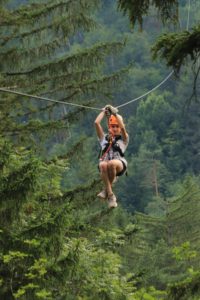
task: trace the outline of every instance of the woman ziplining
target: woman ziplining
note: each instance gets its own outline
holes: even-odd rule
[[[95,121],[95,126],[101,149],[99,160],[99,165],[98,165],[101,177],[104,184],[104,188],[97,196],[103,199],[108,199],[108,204],[109,208],[113,208],[117,207],[117,199],[112,189],[112,184],[116,181],[116,177],[123,175],[126,171],[127,167],[127,162],[125,158],[124,159],[124,154],[129,142],[129,137],[124,124],[122,116],[119,115],[117,109],[110,105],[107,105],[97,117]],[[101,121],[102,121],[104,117],[107,117],[108,125],[108,134],[105,134],[101,125]]]

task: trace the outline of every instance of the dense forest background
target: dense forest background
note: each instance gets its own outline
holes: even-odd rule
[[[128,176],[120,177],[114,188],[120,205],[116,210],[110,210],[95,197],[102,187],[97,167],[99,148],[93,124],[98,111],[77,106],[48,102],[1,92],[0,99],[0,299],[44,299],[89,300],[97,299],[142,300],[169,299],[198,300],[200,296],[200,230],[200,192],[199,173],[200,109],[198,100],[199,84],[195,71],[199,66],[199,59],[194,62],[192,55],[181,68],[161,87],[142,99],[121,108],[119,112],[124,118],[130,138],[130,142],[126,155],[128,162]],[[0,1],[0,87],[77,104],[101,108],[108,103],[117,106],[142,95],[153,88],[172,71],[163,60],[152,58],[153,48],[160,35],[169,32],[180,33],[198,26],[200,15],[200,3],[192,0],[188,16],[188,0],[179,2],[179,23],[163,23],[152,6],[141,24],[131,25],[127,14],[123,14],[115,0],[103,1],[59,0],[55,1]]]

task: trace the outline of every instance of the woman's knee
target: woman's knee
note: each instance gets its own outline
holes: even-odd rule
[[[100,171],[103,172],[107,172],[107,168],[108,166],[107,162],[101,162],[99,166]]]
[[[112,172],[117,172],[117,173],[122,171],[123,169],[123,163],[120,161],[115,160],[111,160],[110,162],[109,160],[108,166],[108,170]]]
[[[107,166],[109,170],[115,170],[116,168],[116,167],[115,163],[111,160],[108,162],[108,166]]]

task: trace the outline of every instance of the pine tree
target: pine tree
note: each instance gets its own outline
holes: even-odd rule
[[[71,189],[62,189],[63,173],[67,178],[68,164],[84,140],[78,139],[65,153],[54,150],[54,156],[47,156],[55,142],[59,140],[59,132],[61,136],[61,146],[67,143],[65,133],[68,123],[76,122],[85,111],[83,108],[65,110],[57,103],[44,103],[2,92],[0,96],[2,122],[0,128],[1,141],[0,146],[0,245],[0,299],[8,299],[92,299],[99,298],[116,299],[122,297],[128,288],[128,283],[120,274],[120,256],[108,250],[103,250],[97,230],[91,226],[95,220],[100,220],[110,213],[107,209],[103,210],[96,200],[97,189],[99,189],[99,180],[92,180],[86,185],[77,185]],[[79,1],[59,0],[55,2],[47,1],[23,5],[19,3],[8,6],[2,2],[0,10],[0,41],[1,45],[0,86],[8,89],[55,98],[64,101],[87,105],[94,105],[100,95],[109,96],[111,86],[118,81],[125,70],[120,70],[111,74],[105,73],[103,64],[108,56],[122,49],[125,42],[99,43],[90,48],[81,49],[78,45],[82,40],[86,31],[97,25],[91,15],[98,1]],[[96,235],[96,243],[92,237]]]
[[[73,102],[77,104],[94,105],[99,95],[107,95],[111,86],[121,77],[123,70],[110,74],[103,73],[102,64],[107,56],[122,49],[125,43],[121,42],[99,43],[90,48],[76,49],[77,42],[81,43],[85,31],[91,30],[97,25],[91,15],[96,6],[98,1],[64,1],[38,3],[38,2],[28,5],[19,5],[15,8],[8,9],[6,5],[1,7],[1,22],[0,26],[1,48],[0,54],[1,62],[0,68],[1,72],[0,81],[0,86],[27,93],[41,95],[66,102]],[[53,103],[24,98],[24,97],[1,93],[1,112],[2,116],[1,131],[3,136],[11,136],[18,140],[25,139],[28,135],[29,141],[36,138],[40,139],[42,134],[46,136],[55,136],[55,132],[66,130],[68,123],[76,119],[77,115],[84,112],[83,108],[70,109],[64,110],[62,105]]]
[[[198,180],[188,178],[178,193],[176,198],[170,199],[163,204],[163,211],[162,216],[156,215],[154,211],[148,215],[140,213],[135,213],[135,230],[130,239],[132,243],[126,249],[127,256],[126,260],[131,269],[137,274],[141,274],[141,278],[147,286],[153,284],[156,288],[163,289],[170,283],[174,286],[174,293],[178,290],[179,283],[184,286],[184,282],[191,282],[191,286],[198,276],[199,272],[199,233],[198,229],[199,219],[199,185]],[[160,209],[157,205],[156,210]],[[156,199],[157,203],[158,206],[158,199]],[[179,299],[177,298],[169,298],[172,299]],[[198,290],[195,292],[198,294]],[[177,282],[177,290],[176,289]]]
[[[119,9],[123,11],[124,14],[128,14],[130,22],[133,26],[137,23],[142,27],[143,21],[144,16],[148,14],[152,6],[158,10],[159,15],[161,18],[163,22],[170,21],[176,22],[177,21],[178,13],[178,2],[177,0],[155,1],[156,0],[150,1],[151,0],[143,1],[136,0],[132,1],[118,0],[118,5]]]
[[[190,24],[187,24],[187,29],[174,33],[168,32],[161,35],[156,41],[152,49],[153,59],[160,58],[165,60],[167,66],[173,67],[176,75],[180,74],[180,70],[182,69],[185,64],[191,64],[194,75],[193,88],[193,92],[190,98],[194,96],[197,97],[199,73],[200,69],[199,65],[200,45],[199,41],[200,39],[200,32],[199,17],[197,20],[197,24],[190,29]],[[118,0],[119,9],[129,16],[130,23],[134,26],[137,22],[142,27],[144,16],[149,14],[152,6],[156,8],[161,19],[164,23],[168,22],[168,23],[172,22],[176,25],[178,23],[180,7],[185,4],[176,0],[158,1],[140,1],[138,0],[130,1]],[[191,14],[191,6],[189,2],[187,3],[190,9],[189,13]]]

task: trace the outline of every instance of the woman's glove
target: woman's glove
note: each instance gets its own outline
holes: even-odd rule
[[[118,111],[118,109],[110,105],[106,105],[105,108],[105,113],[108,118],[110,115],[116,115]]]

